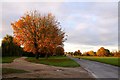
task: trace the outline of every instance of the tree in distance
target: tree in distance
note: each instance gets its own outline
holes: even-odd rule
[[[81,56],[83,54],[79,51],[81,50],[76,51],[74,52],[74,56]]]
[[[99,48],[96,54],[98,56],[109,56],[110,55],[110,51],[109,50],[104,48],[105,47],[101,47],[100,50]]]

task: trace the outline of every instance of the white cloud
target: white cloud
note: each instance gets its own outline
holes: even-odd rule
[[[93,51],[97,52],[97,50],[101,47],[103,47],[110,50],[111,52],[114,51],[118,51],[118,47],[116,46],[106,46],[102,45],[96,46],[87,45],[79,44],[74,44],[65,42],[64,44],[65,52],[74,52],[78,50],[79,50],[83,53],[84,52],[93,50]]]

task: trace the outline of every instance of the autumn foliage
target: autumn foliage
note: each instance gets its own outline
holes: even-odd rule
[[[116,52],[111,52],[111,54],[115,57],[120,57],[120,51],[114,51]]]
[[[96,56],[96,53],[95,52],[91,50],[92,51],[85,52],[81,55],[85,56]]]
[[[14,43],[15,41],[18,45],[22,45],[24,49],[24,51],[31,52],[32,52],[37,55],[37,59],[39,56],[39,54],[44,54],[45,56],[52,55],[55,51],[55,50],[59,45],[63,46],[63,42],[65,41],[65,34],[60,27],[60,23],[56,20],[55,21],[55,17],[50,13],[46,15],[43,15],[37,12],[38,11],[35,11],[27,13],[23,16],[17,21],[11,24],[13,29],[14,35]]]
[[[96,54],[98,56],[109,56],[110,55],[110,51],[109,50],[104,48],[105,47],[101,47],[100,50],[99,48]]]
[[[66,55],[77,56],[93,56],[106,57],[104,56],[109,57],[113,56],[116,57],[120,57],[120,51],[112,52],[109,51],[109,49],[105,49],[104,47],[99,47],[101,48],[96,51],[98,52],[95,52],[92,50],[85,52],[81,53],[80,50],[73,52],[65,52]]]

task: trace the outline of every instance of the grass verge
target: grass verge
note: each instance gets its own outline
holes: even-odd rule
[[[2,57],[2,61],[0,62],[5,63],[9,63],[13,62],[14,58],[15,59],[19,57]]]
[[[63,67],[79,67],[80,65],[74,61],[65,56],[54,56],[50,57],[48,59],[44,58],[39,58],[41,59],[37,60],[33,57],[30,57],[26,59],[27,61],[37,63],[49,65]]]
[[[98,57],[86,56],[80,56],[78,57],[77,55],[77,58],[82,58],[83,59],[95,61],[104,63],[116,66],[119,66],[120,68],[119,60],[120,62],[120,56],[119,58],[117,57]]]
[[[7,68],[2,68],[2,74],[6,74],[17,73],[27,73],[28,71],[21,70],[17,69]]]

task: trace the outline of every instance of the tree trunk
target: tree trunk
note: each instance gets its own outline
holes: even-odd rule
[[[36,59],[39,59],[39,53],[37,51],[36,55]]]
[[[48,54],[47,55],[46,53],[45,58],[48,59]]]

